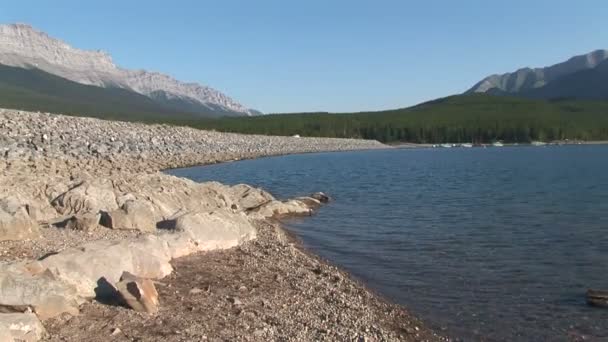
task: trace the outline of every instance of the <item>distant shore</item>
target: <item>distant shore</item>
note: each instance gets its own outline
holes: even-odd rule
[[[608,141],[591,141],[565,140],[563,141],[539,142],[513,143],[502,143],[502,146],[551,146],[574,145],[604,145],[608,144]],[[451,147],[491,147],[494,145],[491,143],[477,144],[468,144],[469,146],[462,146],[467,144],[463,143],[453,143],[437,144],[398,142],[400,143],[389,143],[386,145],[396,148],[428,148],[445,147],[442,145],[448,145]]]

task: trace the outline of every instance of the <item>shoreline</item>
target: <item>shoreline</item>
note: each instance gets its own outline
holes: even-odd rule
[[[88,341],[97,337],[101,340],[126,338],[130,329],[140,329],[127,324],[159,324],[161,329],[149,336],[150,328],[139,331],[146,340],[183,340],[183,332],[176,321],[174,332],[162,331],[162,317],[184,317],[180,323],[202,324],[200,315],[190,316],[196,309],[184,309],[183,300],[201,292],[172,292],[182,281],[180,268],[194,269],[191,281],[200,282],[199,275],[205,271],[209,278],[258,273],[273,277],[279,272],[289,282],[250,280],[249,287],[274,286],[277,297],[272,307],[285,309],[282,315],[261,320],[258,311],[268,309],[263,302],[250,312],[241,307],[245,301],[219,296],[214,305],[229,310],[209,318],[206,336],[225,334],[224,320],[237,320],[231,336],[239,340],[291,339],[296,338],[324,340],[343,339],[367,340],[444,341],[399,305],[393,304],[301,245],[273,218],[308,215],[322,203],[313,196],[279,201],[264,191],[244,185],[226,186],[216,182],[199,183],[165,174],[160,170],[214,164],[219,162],[302,153],[347,151],[391,148],[374,141],[339,139],[251,136],[203,131],[186,128],[104,121],[96,119],[5,110],[0,111],[0,213],[0,305],[11,313],[0,313],[0,326],[17,319],[26,330],[8,331],[18,338],[56,340],[82,340],[81,331]],[[155,280],[160,296],[159,315],[140,314],[123,306],[107,305],[97,293],[100,275],[112,286],[124,270]],[[252,330],[237,323],[244,318],[262,324],[262,329]],[[211,265],[219,269],[231,268],[231,272],[216,274],[203,269]],[[110,328],[114,321],[108,317],[123,317],[124,326]],[[269,259],[273,261],[258,269],[249,267]],[[309,312],[292,311],[299,305],[310,307]],[[195,303],[202,307],[214,302],[207,299]],[[224,262],[207,264],[217,255]],[[306,301],[297,300],[302,292],[307,294]],[[273,330],[273,322],[285,325]],[[326,310],[329,314],[319,316],[319,310]],[[231,288],[228,281],[221,288]],[[273,259],[275,251],[282,256]]]
[[[364,151],[387,150],[391,150],[396,149],[388,144],[385,148],[376,148],[364,149],[366,148],[358,149],[352,149],[334,150],[320,151],[298,152],[281,153],[273,154],[267,154],[256,156],[250,156],[244,157],[240,159],[219,160],[203,164],[198,164],[182,166],[177,167],[158,170],[158,172],[164,173],[168,171],[175,170],[216,165],[236,162],[252,160],[290,156],[305,155],[309,154],[326,153],[336,153],[351,152]]]
[[[78,340],[85,338],[91,342],[106,341],[110,335],[115,340],[175,341],[192,340],[236,340],[240,341],[305,340],[332,341],[338,340],[369,341],[450,341],[430,330],[402,306],[391,302],[367,287],[349,273],[323,259],[297,242],[297,237],[278,220],[257,221],[256,226],[261,235],[256,239],[231,249],[197,253],[174,260],[176,272],[160,281],[161,309],[157,316],[142,315],[119,306],[108,306],[93,302],[84,305],[83,314],[73,317],[62,316],[44,323],[51,336],[44,341]],[[101,330],[103,335],[91,339],[86,329]],[[110,323],[104,317],[113,317]]]

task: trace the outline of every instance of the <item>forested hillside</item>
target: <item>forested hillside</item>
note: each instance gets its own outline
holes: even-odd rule
[[[392,142],[440,143],[447,142],[490,142],[500,140],[507,142],[527,142],[535,140],[548,141],[562,139],[601,140],[608,139],[608,102],[569,101],[565,100],[551,102],[481,94],[472,94],[447,97],[408,108],[377,112],[367,112],[343,114],[319,113],[310,113],[271,115],[247,118],[225,118],[211,121],[189,122],[191,126],[235,132],[280,135],[290,135],[361,138]]]

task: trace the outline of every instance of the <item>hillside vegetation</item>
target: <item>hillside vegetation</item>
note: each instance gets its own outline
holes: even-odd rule
[[[468,142],[490,142],[500,140],[507,142],[527,142],[535,140],[546,141],[566,139],[595,140],[608,140],[608,102],[595,102],[562,100],[553,102],[480,94],[453,96],[421,104],[413,107],[388,111],[341,114],[321,113],[279,114],[247,118],[225,118],[217,120],[187,123],[192,126],[234,132],[276,135],[291,135],[337,137],[376,139],[387,143],[400,141],[421,143]]]

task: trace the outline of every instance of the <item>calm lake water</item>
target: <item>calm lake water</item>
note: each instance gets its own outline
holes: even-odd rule
[[[267,189],[279,198],[287,198],[323,190],[335,199],[311,218],[291,222],[289,226],[316,253],[347,270],[383,295],[405,306],[435,329],[443,329],[447,335],[469,341],[571,341],[583,336],[592,341],[608,341],[608,310],[587,307],[584,296],[587,288],[608,289],[608,146],[563,146],[559,147],[506,147],[502,148],[390,150],[297,155],[268,158],[170,171],[169,173],[200,181],[217,180],[228,184],[246,183]]]

